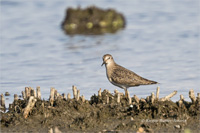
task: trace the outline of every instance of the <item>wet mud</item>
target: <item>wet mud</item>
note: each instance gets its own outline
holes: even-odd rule
[[[52,100],[50,95],[50,100],[42,100],[36,96],[25,97],[25,99],[16,99],[9,108],[9,111],[5,113],[1,112],[1,131],[4,132],[70,132],[188,132],[186,133],[199,132],[200,130],[200,101],[198,97],[196,98],[194,102],[189,102],[182,100],[184,102],[174,102],[170,100],[160,101],[162,100],[156,99],[153,101],[147,99],[139,99],[135,96],[131,98],[131,101],[121,93],[117,92],[111,93],[107,90],[102,91],[104,92],[99,91],[98,95],[94,94],[89,100],[85,100],[83,96],[77,99],[76,94],[74,98],[70,98],[69,95],[67,99],[64,95],[60,95],[56,92],[54,95],[54,99]],[[34,98],[35,102],[36,101],[27,116],[23,115],[30,101],[29,98]]]

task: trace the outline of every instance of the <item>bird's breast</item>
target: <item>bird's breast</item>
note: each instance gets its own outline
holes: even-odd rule
[[[106,68],[106,73],[107,77],[110,82],[112,81],[111,77],[112,73],[112,69],[111,71],[107,66]]]

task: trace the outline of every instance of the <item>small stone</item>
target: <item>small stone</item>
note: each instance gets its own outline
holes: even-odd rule
[[[132,126],[134,130],[135,129],[138,127],[135,125]]]
[[[181,127],[180,125],[175,125],[174,127],[178,129],[182,128]]]
[[[9,92],[5,92],[5,96],[10,96],[10,93]]]
[[[144,130],[141,126],[136,133],[144,133]]]
[[[135,120],[133,119],[135,118],[131,117],[131,121]]]
[[[48,133],[53,133],[53,129],[51,127],[48,131]]]
[[[54,129],[54,133],[63,133],[57,128],[59,127],[55,127]]]
[[[140,102],[145,103],[146,103],[146,101],[143,97],[142,99],[141,97]]]

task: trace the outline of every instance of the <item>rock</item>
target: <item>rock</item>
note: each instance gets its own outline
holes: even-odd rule
[[[144,130],[141,126],[136,133],[144,133]]]
[[[181,127],[180,125],[175,125],[174,127],[178,129],[182,128]]]
[[[104,10],[94,6],[92,6],[85,9],[81,9],[80,7],[76,8],[78,9],[68,8],[66,12],[66,17],[65,17],[63,22],[62,23],[62,27],[64,31],[68,34],[98,34],[109,33],[113,33],[119,30],[120,29],[125,27],[125,20],[124,16],[120,13],[116,12],[114,9],[110,9]]]
[[[59,127],[55,127],[54,129],[54,133],[63,133],[57,128]]]
[[[53,129],[51,127],[48,131],[48,133],[53,133]]]
[[[5,96],[10,96],[10,93],[9,92],[5,92]]]
[[[134,121],[134,119],[135,118],[131,117],[131,121]]]

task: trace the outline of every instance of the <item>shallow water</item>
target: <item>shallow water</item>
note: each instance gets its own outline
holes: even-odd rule
[[[46,99],[49,97],[50,87],[55,87],[61,93],[72,93],[71,86],[76,85],[80,91],[87,99],[101,88],[108,89],[112,92],[116,89],[123,91],[109,83],[105,74],[105,68],[100,66],[102,62],[102,56],[108,53],[112,54],[117,63],[129,69],[146,78],[157,81],[161,84],[157,85],[141,86],[129,89],[131,95],[135,94],[140,97],[145,97],[156,90],[157,86],[161,86],[160,96],[164,96],[175,90],[178,90],[178,95],[171,99],[178,100],[181,93],[189,101],[188,94],[189,89],[193,88],[195,92],[200,92],[200,64],[198,60],[200,56],[199,29],[199,0],[193,0],[190,1],[186,0],[176,1],[172,0],[164,1],[151,0],[145,1],[137,0],[125,2],[119,0],[111,1],[101,0],[93,2],[88,0],[80,1],[74,1],[50,0],[46,1],[32,0],[27,1],[21,0],[1,0],[1,31],[0,70],[1,74],[0,89],[0,93],[10,92],[11,96],[6,100],[6,104],[12,101],[14,94],[20,94],[26,85],[32,87],[41,86],[42,97]],[[127,25],[125,29],[120,31],[115,34],[95,35],[86,36],[82,35],[71,36],[65,35],[61,28],[61,23],[65,15],[65,10],[69,7],[77,7],[79,4],[82,8],[91,5],[97,5],[103,8],[112,7],[125,15],[127,21]]]

